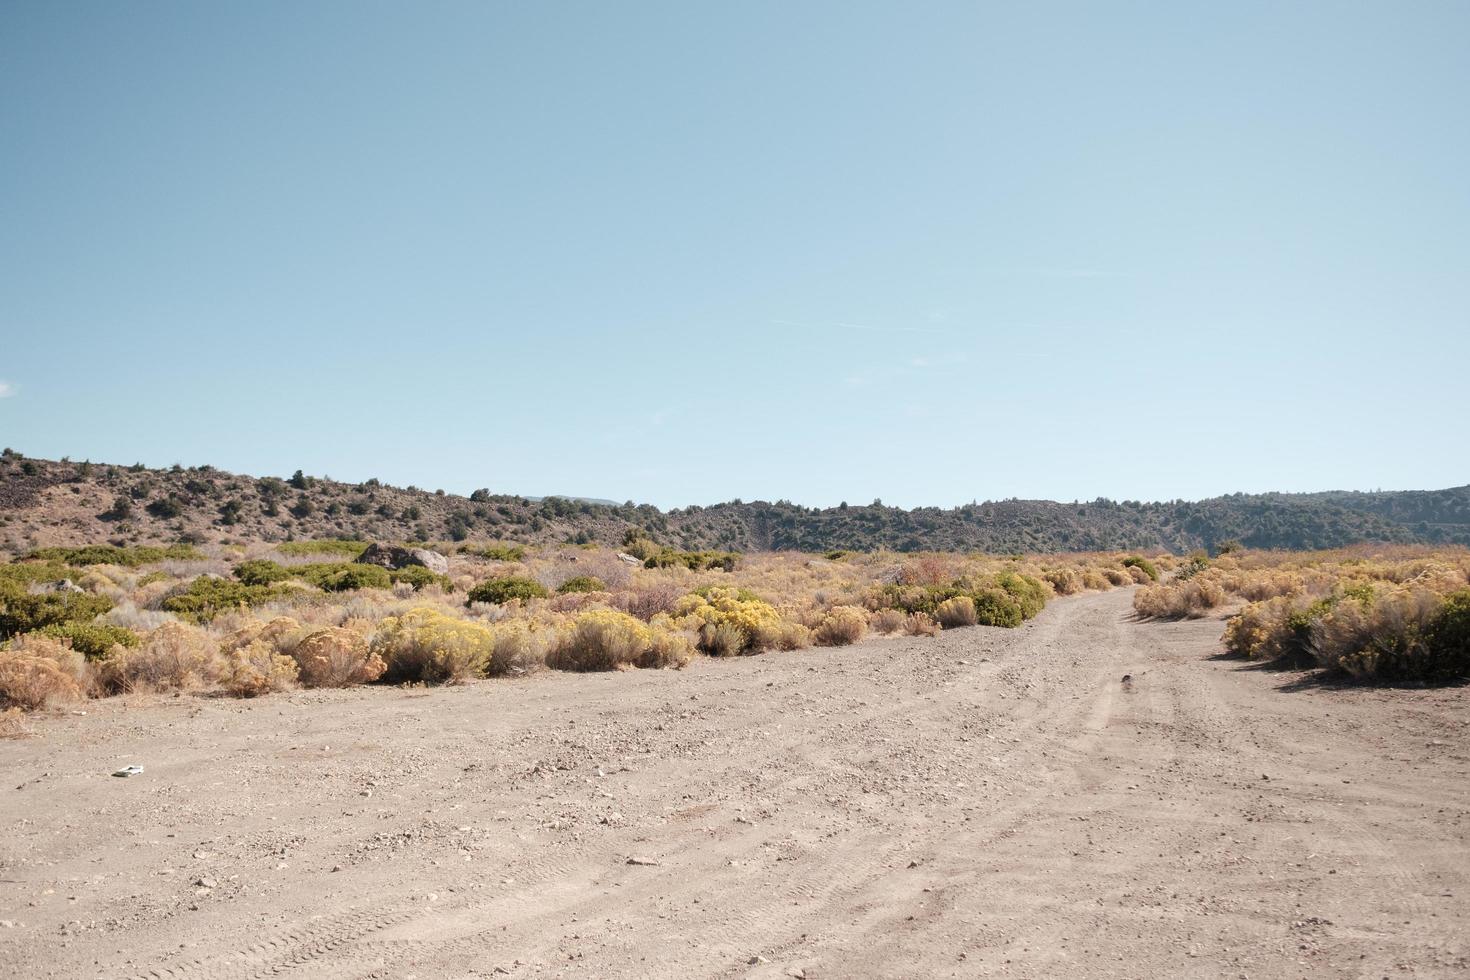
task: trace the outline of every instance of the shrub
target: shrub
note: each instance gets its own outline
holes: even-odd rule
[[[1044,577],[1058,595],[1067,596],[1083,591],[1084,587],[1082,575],[1077,570],[1070,568],[1048,570],[1044,573]]]
[[[265,559],[251,559],[239,563],[233,570],[234,577],[246,585],[268,585],[291,578],[295,574],[292,570],[273,561]]]
[[[1102,573],[1112,586],[1119,587],[1134,584],[1133,576],[1128,571],[1123,569],[1105,568]]]
[[[280,599],[290,594],[292,590],[281,585],[248,585],[210,576],[202,576],[195,579],[182,591],[167,597],[160,604],[161,608],[191,622],[208,622],[221,612],[260,605]]]
[[[706,622],[699,629],[699,637],[698,648],[709,654],[722,657],[738,655],[746,651],[751,644],[751,637],[747,632],[731,622]]]
[[[79,700],[84,694],[89,684],[85,662],[80,654],[47,637],[32,635],[16,640],[0,653],[0,709],[39,710],[55,702]]]
[[[0,592],[0,639],[42,630],[49,626],[75,622],[87,622],[112,609],[113,601],[105,596],[67,591],[30,594],[7,590]]]
[[[1145,570],[1137,566],[1129,566],[1126,570],[1129,574],[1134,584],[1147,584],[1153,581],[1149,576]]]
[[[705,587],[680,598],[672,613],[675,623],[682,628],[699,631],[699,649],[718,655],[759,651],[779,644],[783,630],[783,623],[775,608],[748,590],[722,587]],[[731,645],[739,642],[739,648],[731,650]]]
[[[62,641],[89,660],[100,659],[108,653],[113,646],[133,647],[139,645],[140,637],[132,630],[119,626],[91,622],[72,621],[50,625],[41,630],[42,634]]]
[[[1437,681],[1456,680],[1470,676],[1470,589],[1456,591],[1448,597],[1424,630],[1424,657],[1420,675],[1426,680]]]
[[[110,692],[152,692],[195,689],[213,685],[225,674],[225,667],[216,644],[202,629],[179,622],[169,622],[151,631],[136,648],[113,647],[99,664],[99,679],[103,687]]]
[[[547,663],[558,669],[583,671],[616,669],[633,664],[649,647],[652,641],[652,631],[647,625],[629,615],[610,610],[592,610],[579,615],[570,630],[562,634]]]
[[[1293,642],[1295,638],[1290,624],[1306,604],[1305,600],[1293,597],[1278,597],[1251,603],[1228,621],[1223,639],[1227,652],[1250,659],[1272,661],[1288,657],[1298,652]]]
[[[411,610],[398,617],[390,617],[379,624],[371,649],[387,665],[383,677],[384,681],[438,683],[457,682],[484,674],[491,665],[495,646],[495,635],[489,627],[450,616],[435,609],[425,607]]]
[[[223,684],[225,690],[235,697],[253,697],[294,689],[299,679],[299,668],[294,658],[279,652],[268,640],[256,639],[229,653]]]
[[[308,634],[295,647],[291,653],[299,668],[300,681],[307,687],[348,687],[372,682],[381,677],[386,668],[385,662],[370,649],[365,637],[351,630],[339,627],[328,627]]]
[[[693,655],[693,645],[686,636],[674,631],[649,625],[627,614],[608,609],[586,611],[578,616],[569,630],[562,633],[547,658],[548,665],[558,669],[579,671],[612,670],[633,666],[650,668],[665,667],[683,667]]]
[[[934,636],[940,632],[940,625],[928,614],[921,612],[915,612],[905,617],[903,628],[904,634],[916,636]]]
[[[1142,587],[1134,596],[1133,605],[1135,611],[1140,617],[1169,619],[1198,618],[1225,602],[1227,596],[1222,586],[1211,577],[1197,577]]]
[[[1030,576],[1012,572],[1004,572],[996,577],[996,584],[1014,599],[1020,608],[1022,619],[1032,619],[1041,612],[1051,594],[1046,584],[1039,580]]]
[[[935,608],[935,617],[944,629],[976,625],[978,618],[975,601],[970,596],[956,596],[942,602]]]
[[[867,634],[868,623],[866,611],[856,606],[834,606],[813,633],[813,638],[817,644],[825,646],[838,646],[851,644],[863,638]]]
[[[1310,623],[1308,646],[1319,664],[1364,680],[1407,681],[1445,681],[1464,676],[1470,663],[1470,653],[1465,646],[1466,598],[1463,594],[1447,602],[1431,591],[1413,588],[1399,588],[1379,594],[1346,595]]]
[[[355,559],[367,549],[369,542],[350,539],[317,539],[282,542],[275,547],[282,555],[295,556],[302,556],[323,554],[336,555]]]
[[[902,631],[906,617],[902,611],[890,608],[877,611],[870,616],[870,625],[874,631],[885,635],[897,633]]]
[[[195,548],[189,545],[180,544],[165,547],[143,546],[121,547],[106,545],[92,545],[80,547],[53,547],[34,550],[27,555],[27,559],[59,562],[76,567],[105,564],[133,567],[174,559],[179,560],[197,560],[203,557]]]
[[[699,551],[695,552],[670,549],[664,548],[647,557],[644,562],[646,568],[684,567],[694,571],[719,569],[728,572],[734,571],[740,557],[737,553],[729,552]]]
[[[554,636],[550,630],[536,628],[531,622],[520,619],[513,619],[491,625],[493,648],[486,671],[487,676],[524,675],[544,666],[549,646]]]
[[[1123,559],[1122,563],[1125,568],[1136,568],[1141,570],[1150,581],[1158,582],[1159,578],[1159,572],[1157,566],[1147,558],[1135,555]]]
[[[415,565],[410,565],[403,568],[391,571],[389,575],[393,584],[408,584],[414,591],[418,591],[429,585],[437,585],[445,591],[449,592],[454,590],[454,585],[448,576],[435,573],[423,566]]]
[[[501,604],[517,599],[524,601],[535,598],[546,598],[549,594],[545,587],[533,580],[521,577],[506,577],[487,580],[474,587],[468,594],[467,604],[478,602]]]
[[[508,562],[521,562],[526,556],[527,550],[524,546],[512,544],[500,544],[477,547],[468,547],[463,549],[464,553],[474,555],[492,560]]]
[[[1025,619],[1020,603],[1008,592],[1002,588],[988,587],[976,591],[971,597],[974,601],[977,624],[1010,628],[1018,627]]]
[[[304,566],[305,570],[310,570],[306,576],[307,580],[325,591],[338,592],[370,588],[386,589],[391,587],[394,581],[388,570],[376,565],[342,563],[334,565],[316,565]]]
[[[599,578],[592,576],[576,576],[562,583],[557,589],[557,593],[584,593],[603,592],[607,591],[606,584]]]

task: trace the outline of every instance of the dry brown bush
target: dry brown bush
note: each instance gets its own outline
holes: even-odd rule
[[[645,621],[651,620],[655,615],[671,612],[686,590],[681,584],[669,581],[653,581],[639,584],[634,590],[616,594],[608,604],[613,607]]]
[[[204,629],[178,622],[168,622],[146,635],[139,646],[132,648],[114,647],[99,664],[99,682],[105,690],[115,693],[203,689],[214,686],[228,673],[228,665],[220,654],[218,645]]]
[[[53,703],[78,700],[85,696],[90,683],[87,665],[82,655],[53,639],[35,633],[15,639],[9,648],[0,652],[0,709],[38,710]]]
[[[906,616],[901,610],[890,608],[885,608],[872,613],[870,617],[870,625],[875,632],[885,635],[889,635],[900,632],[903,628]]]
[[[935,609],[934,616],[944,629],[975,625],[978,621],[978,615],[974,600],[968,596],[955,596],[939,604]]]
[[[299,667],[301,683],[308,687],[349,687],[372,682],[381,677],[387,667],[383,659],[370,650],[367,640],[357,632],[339,627],[328,627],[309,634],[296,645],[292,655]]]
[[[1110,589],[1111,585],[1107,578],[1097,569],[1090,568],[1082,571],[1082,583],[1084,589],[1094,591],[1106,591]]]
[[[865,610],[857,606],[846,605],[833,607],[815,632],[813,638],[818,645],[827,646],[838,646],[851,644],[860,640],[866,635],[868,627],[868,618]]]
[[[1134,584],[1149,584],[1152,580],[1142,567],[1134,566],[1128,566],[1126,570]]]
[[[494,624],[491,628],[493,636],[493,650],[486,676],[519,676],[527,674],[545,666],[547,653],[555,637],[555,633],[523,619]]]
[[[1226,602],[1226,592],[1219,582],[1208,575],[1202,574],[1181,582],[1177,581],[1142,587],[1135,593],[1133,603],[1135,612],[1141,617],[1166,619],[1199,618]]]
[[[917,612],[906,616],[903,629],[905,634],[913,636],[936,636],[940,631],[941,627],[931,616],[922,612]]]
[[[25,737],[30,734],[30,729],[26,721],[26,713],[24,709],[17,707],[0,709],[0,739],[9,739]]]
[[[1111,586],[1118,587],[1134,584],[1134,578],[1128,571],[1120,568],[1104,568],[1102,573]]]
[[[299,667],[291,656],[279,652],[273,644],[263,639],[256,639],[227,653],[228,669],[222,684],[226,692],[237,697],[254,697],[294,689],[299,681]]]
[[[1084,590],[1083,575],[1074,568],[1060,568],[1046,571],[1042,576],[1052,587],[1057,594],[1063,596],[1075,594]]]
[[[699,648],[714,656],[735,656],[745,651],[749,644],[749,636],[744,630],[732,623],[721,622],[719,623],[707,623],[699,629]]]

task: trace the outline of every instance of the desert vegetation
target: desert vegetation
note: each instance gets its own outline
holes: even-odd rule
[[[369,543],[349,538],[242,544],[110,545],[38,548],[0,567],[0,708],[31,711],[78,699],[140,692],[217,691],[243,698],[302,688],[387,684],[446,684],[478,678],[514,678],[546,669],[570,671],[681,668],[700,655],[727,657],[853,644],[870,637],[921,636],[976,625],[1014,627],[1035,616],[1052,596],[1134,584],[1141,556],[1119,553],[1002,557],[940,553],[836,552],[824,556],[796,553],[679,552],[630,534],[618,547],[441,541],[432,546],[443,559],[437,572],[417,563],[390,569],[356,561]]]
[[[1355,679],[1391,682],[1448,682],[1470,677],[1470,552],[1458,549],[1360,547],[1328,552],[1234,552],[1211,559],[1199,553],[1180,562],[1169,580],[1139,589],[1134,598],[1134,609],[1142,617],[1179,618],[1204,616],[1231,603],[1246,603],[1228,619],[1223,641],[1228,652],[1248,659],[1317,667]]]

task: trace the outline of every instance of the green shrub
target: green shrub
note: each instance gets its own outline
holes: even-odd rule
[[[736,553],[707,551],[681,551],[665,548],[648,557],[644,563],[647,568],[685,567],[694,571],[720,569],[728,572],[734,570],[740,556]]]
[[[53,561],[76,567],[101,564],[107,564],[134,567],[170,559],[195,560],[204,557],[193,547],[184,543],[165,547],[143,546],[119,547],[107,545],[92,545],[81,547],[53,547],[34,550],[25,557],[29,560]]]
[[[40,632],[48,636],[68,642],[71,648],[81,653],[89,660],[101,659],[113,646],[133,647],[138,645],[140,638],[136,633],[123,627],[83,621],[69,621],[45,626]]]
[[[1025,619],[1020,603],[1006,590],[998,588],[983,588],[970,595],[975,604],[977,624],[1012,628],[1018,627]]]
[[[394,582],[388,570],[376,565],[342,563],[303,566],[304,578],[325,591],[337,592],[368,588],[390,588]]]
[[[1439,681],[1457,680],[1470,676],[1470,590],[1461,590],[1447,597],[1444,604],[1428,625],[1424,633],[1425,654],[1422,675],[1426,680]]]
[[[557,592],[561,594],[603,592],[607,591],[607,586],[601,579],[594,576],[576,576],[564,582],[558,587]]]
[[[164,599],[160,607],[191,622],[208,622],[221,612],[244,607],[256,606],[291,595],[291,590],[278,584],[266,585],[247,585],[243,583],[209,576],[202,576],[192,581],[186,590]]]
[[[347,539],[318,539],[311,540],[288,541],[277,545],[277,549],[281,554],[295,557],[320,554],[337,555],[353,558],[359,557],[368,546],[369,542]]]
[[[234,576],[241,582],[247,585],[267,585],[285,580],[293,577],[294,571],[272,561],[265,559],[251,559],[238,564],[233,571]]]
[[[509,562],[521,562],[526,556],[527,550],[524,546],[512,544],[498,544],[479,547],[468,547],[462,550],[466,553],[493,560]]]
[[[508,577],[487,580],[474,587],[468,594],[468,603],[481,602],[496,604],[506,603],[514,599],[525,600],[548,597],[549,593],[544,587],[534,580],[518,577]]]
[[[1159,572],[1156,566],[1147,558],[1140,556],[1130,556],[1122,560],[1123,567],[1138,567],[1154,582],[1159,581]]]
[[[389,572],[392,583],[408,583],[417,591],[429,585],[438,585],[446,591],[453,591],[454,587],[452,581],[446,576],[435,573],[423,566],[412,565]]]
[[[1033,618],[1041,612],[1051,594],[1047,586],[1039,580],[1029,576],[1011,572],[1004,572],[996,577],[996,584],[1013,598],[1021,609],[1022,620]]]
[[[114,603],[107,597],[88,593],[54,592],[36,594],[8,591],[0,594],[0,640],[21,634],[40,631],[49,626],[73,622],[87,622],[111,609]]]

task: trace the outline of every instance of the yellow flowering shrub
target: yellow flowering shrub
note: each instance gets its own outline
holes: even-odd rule
[[[430,683],[459,682],[469,677],[483,675],[491,664],[495,647],[495,633],[485,625],[456,618],[430,607],[421,607],[382,621],[372,643],[372,652],[383,659],[386,666],[384,678],[390,681],[418,681]]]

